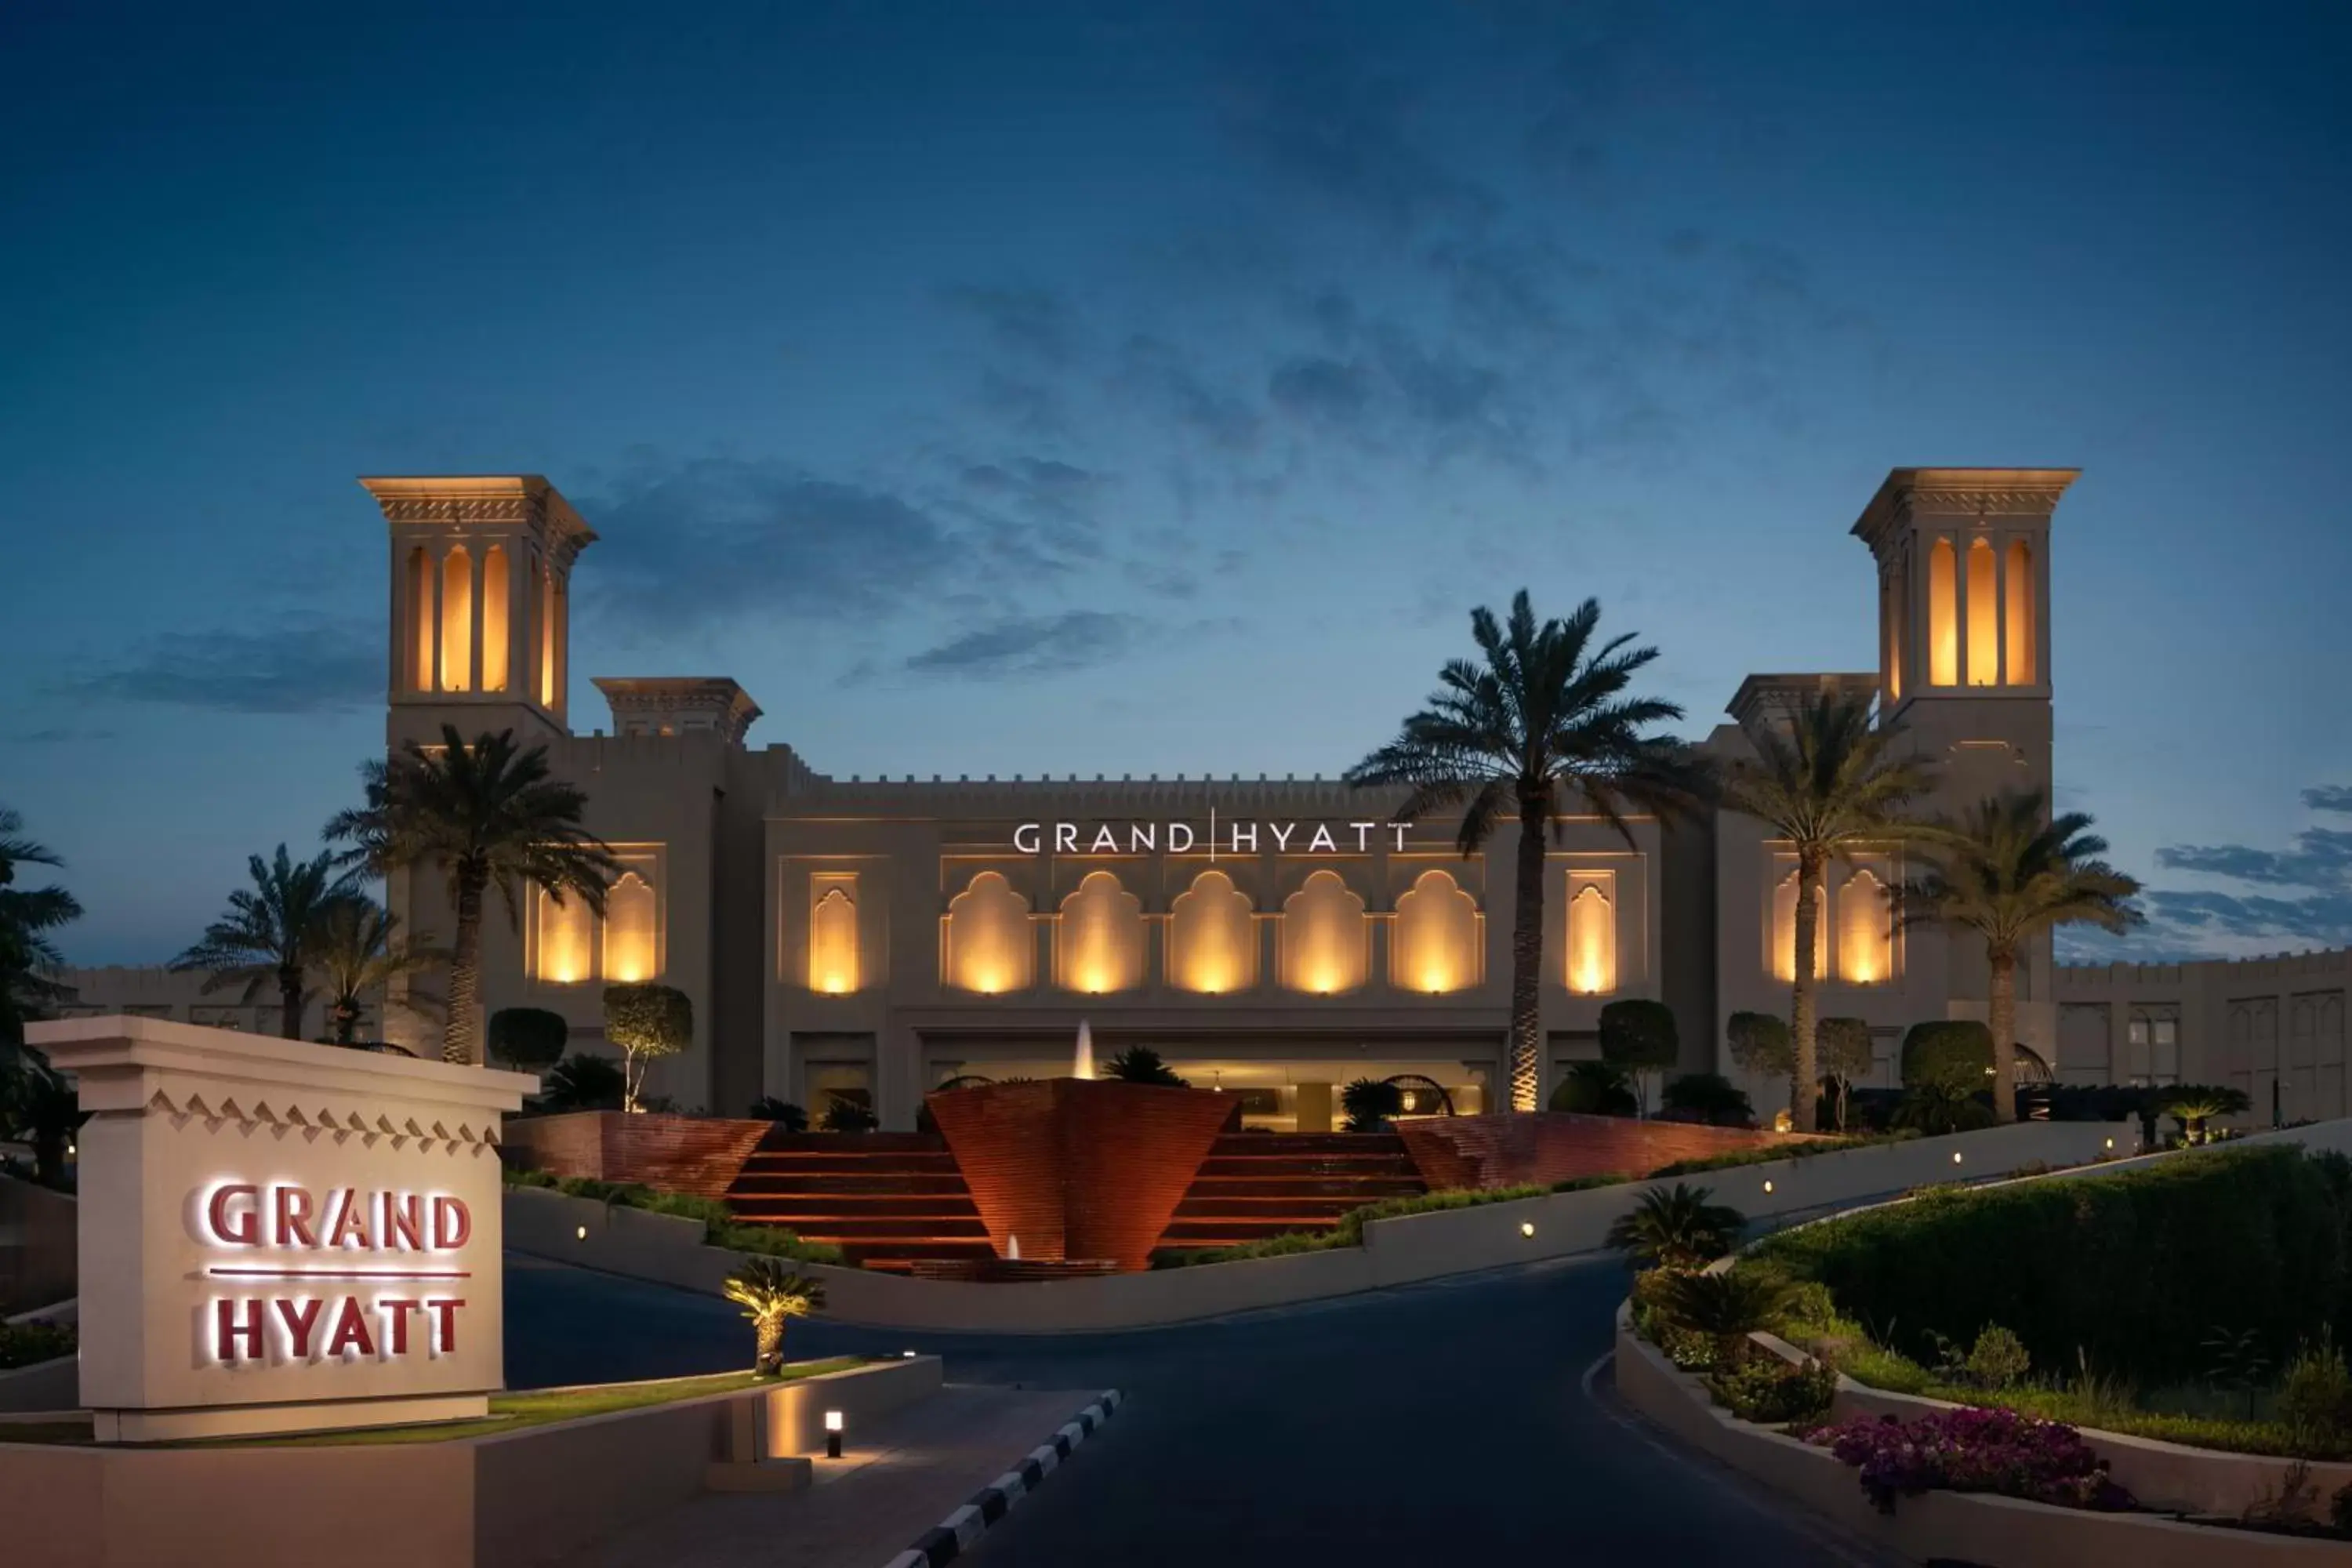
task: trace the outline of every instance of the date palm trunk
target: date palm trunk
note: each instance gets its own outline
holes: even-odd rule
[[[1997,1121],[2004,1124],[2015,1121],[2014,1064],[2015,994],[2015,953],[2004,946],[1993,946],[1988,952],[1990,974],[1989,1020],[1992,1039],[1993,1071],[1992,1098]]]
[[[455,933],[451,952],[448,1010],[444,1034],[443,1057],[445,1061],[463,1065],[479,1065],[482,1059],[478,1011],[480,929],[485,887],[485,874],[472,868],[461,868],[456,879]]]
[[[1536,1111],[1540,1078],[1540,990],[1545,897],[1547,803],[1542,797],[1522,794],[1515,884],[1510,1031],[1507,1070],[1510,1110]]]
[[[277,973],[281,996],[281,1037],[298,1041],[302,1038],[303,993],[303,972],[298,965],[281,965]]]
[[[780,1376],[783,1366],[783,1342],[787,1319],[782,1313],[755,1318],[755,1375],[762,1377]]]
[[[1793,967],[1791,1022],[1793,1058],[1790,1092],[1791,1124],[1797,1131],[1811,1132],[1817,1130],[1818,1060],[1815,984],[1819,895],[1824,874],[1824,858],[1817,851],[1800,851],[1793,927]]]

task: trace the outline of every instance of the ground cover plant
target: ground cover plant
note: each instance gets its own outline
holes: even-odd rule
[[[504,1173],[508,1184],[551,1191],[617,1205],[703,1221],[706,1244],[728,1250],[781,1258],[806,1263],[847,1266],[840,1249],[833,1245],[808,1241],[782,1226],[743,1224],[721,1200],[688,1194],[658,1193],[644,1184],[612,1183],[591,1178],[559,1178],[542,1172],[509,1169]]]
[[[77,1344],[77,1331],[73,1325],[35,1321],[23,1323],[0,1323],[0,1371],[15,1370],[74,1353]]]
[[[2108,1476],[2104,1463],[2074,1427],[2000,1409],[1967,1409],[1936,1412],[1906,1422],[1886,1417],[1863,1417],[1816,1430],[1806,1438],[1857,1469],[1862,1487],[1883,1511],[1894,1512],[1897,1499],[1936,1489],[1996,1493],[2060,1506],[2112,1510],[2131,1510],[2135,1500]]]

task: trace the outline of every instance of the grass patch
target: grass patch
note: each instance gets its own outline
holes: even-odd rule
[[[544,1172],[507,1168],[503,1173],[507,1185],[530,1188],[704,1222],[706,1244],[734,1252],[767,1255],[806,1263],[848,1267],[841,1249],[832,1245],[807,1241],[784,1226],[742,1224],[722,1200],[690,1194],[660,1193],[642,1184],[608,1182],[588,1177],[559,1178]]]
[[[1329,1231],[1290,1232],[1228,1247],[1201,1248],[1156,1256],[1154,1268],[1172,1268],[1254,1259],[1361,1246],[1366,1223],[1419,1214],[1447,1211],[1620,1184],[1632,1179],[1616,1174],[1576,1178],[1551,1185],[1524,1184],[1494,1189],[1450,1190],[1385,1200],[1348,1211]]]

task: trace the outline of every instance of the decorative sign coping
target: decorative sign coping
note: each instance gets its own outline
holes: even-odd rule
[[[499,1118],[537,1086],[533,1077],[144,1018],[112,1016],[30,1025],[26,1039],[77,1079],[81,1108],[92,1117],[79,1135],[81,1395],[101,1440],[151,1441],[457,1418],[487,1413],[487,1394],[503,1385]]]

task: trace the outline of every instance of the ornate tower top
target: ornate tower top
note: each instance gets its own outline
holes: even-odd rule
[[[446,721],[469,731],[494,723],[564,732],[568,680],[568,579],[576,555],[597,537],[543,476],[373,476],[358,481],[374,497],[389,527],[392,560],[389,740],[431,738]]]
[[[617,736],[669,735],[705,731],[719,733],[731,745],[740,745],[751,725],[762,711],[732,678],[667,677],[664,678],[595,678],[593,682],[607,699]]]

